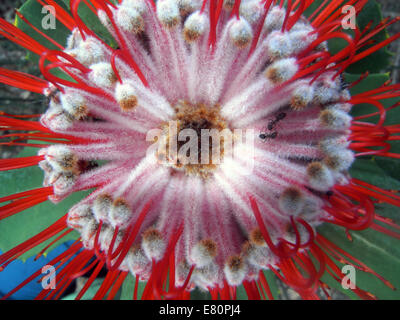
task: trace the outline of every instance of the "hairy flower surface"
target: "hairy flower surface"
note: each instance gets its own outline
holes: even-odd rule
[[[367,1],[340,1],[321,6],[307,19],[303,13],[314,1],[235,0],[157,0],[123,0],[115,4],[110,1],[91,0],[89,6],[117,43],[111,45],[89,28],[77,13],[81,0],[71,0],[70,14],[54,1],[43,0],[56,8],[57,17],[71,32],[65,46],[58,44],[59,50],[49,50],[4,20],[0,20],[0,33],[40,56],[39,66],[45,80],[15,71],[0,69],[0,82],[46,95],[50,105],[37,123],[6,114],[0,117],[0,126],[23,132],[19,136],[42,142],[35,157],[0,160],[0,170],[9,170],[38,164],[44,173],[43,187],[1,198],[0,219],[5,218],[48,199],[56,204],[77,191],[92,189],[92,193],[71,208],[65,216],[38,235],[0,256],[3,267],[31,248],[57,235],[62,238],[68,228],[79,232],[79,240],[52,262],[60,265],[67,258],[77,254],[71,263],[61,271],[56,290],[44,290],[37,298],[58,298],[76,276],[93,269],[92,275],[78,297],[82,296],[104,266],[109,273],[95,298],[114,296],[129,273],[147,283],[142,298],[188,298],[195,287],[209,291],[213,298],[235,298],[237,286],[243,285],[250,299],[272,296],[263,271],[269,270],[305,298],[318,298],[317,288],[325,288],[321,278],[326,271],[340,283],[342,274],[334,261],[344,261],[376,276],[392,288],[390,283],[317,232],[317,227],[325,223],[337,224],[348,230],[374,229],[398,238],[391,221],[375,214],[374,201],[400,206],[400,197],[394,193],[352,178],[348,171],[356,157],[372,155],[399,158],[398,154],[390,153],[390,136],[400,132],[399,125],[385,126],[386,110],[379,100],[399,97],[399,85],[387,85],[352,97],[341,75],[347,67],[397,39],[399,35],[364,49],[370,39],[392,22],[384,22],[374,28],[354,32],[354,37],[342,31],[343,6],[350,3],[359,13]],[[378,112],[353,119],[348,112],[362,103],[377,107]],[[348,44],[336,54],[329,53],[327,41],[339,38]],[[373,294],[356,287],[352,289],[360,298],[374,298]],[[377,124],[361,121],[378,115]],[[377,219],[388,226],[376,225]],[[5,297],[22,287],[23,283]],[[39,272],[26,280],[31,281]]]

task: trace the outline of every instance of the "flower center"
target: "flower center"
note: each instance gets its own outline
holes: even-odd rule
[[[231,142],[232,132],[227,126],[226,121],[220,116],[219,105],[209,106],[202,103],[193,104],[183,101],[179,101],[174,107],[176,114],[172,120],[162,124],[161,129],[161,134],[158,140],[158,149],[156,155],[160,162],[172,168],[177,171],[181,171],[186,174],[200,176],[207,179],[223,160],[225,147],[225,143]]]

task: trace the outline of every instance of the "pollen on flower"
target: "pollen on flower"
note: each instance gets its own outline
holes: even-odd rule
[[[162,136],[159,140],[159,146],[157,154],[157,158],[163,163],[179,171],[183,170],[186,174],[191,175],[200,176],[206,179],[216,169],[223,158],[224,154],[224,139],[218,139],[223,131],[228,130],[226,122],[220,115],[218,105],[211,108],[203,104],[192,105],[181,100],[175,107],[176,114],[173,123],[169,122],[163,125]],[[214,133],[214,137],[211,135],[204,140],[204,132],[209,133]],[[189,141],[185,140],[188,136]],[[217,136],[215,140],[213,138]]]
[[[250,239],[251,243],[252,243],[258,246],[265,246],[266,244],[265,240],[261,231],[259,228],[256,228],[252,230],[250,234]]]
[[[225,10],[230,11],[232,10],[235,3],[235,1],[233,0],[223,0],[223,6]]]
[[[128,84],[117,84],[116,89],[116,99],[118,102],[120,106],[123,111],[128,112],[134,110],[135,108],[138,104],[138,99],[134,87]]]

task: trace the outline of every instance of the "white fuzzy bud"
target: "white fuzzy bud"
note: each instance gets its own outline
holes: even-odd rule
[[[71,35],[67,38],[67,42],[66,49],[69,50],[73,49],[78,47],[79,45],[83,40],[82,36],[78,28],[74,28],[72,31]]]
[[[274,6],[269,12],[265,20],[264,24],[264,28],[268,31],[277,30],[282,28],[286,13],[285,9],[278,7],[280,6]]]
[[[116,199],[113,203],[111,207],[109,218],[110,222],[113,227],[119,226],[120,227],[124,227],[127,225],[131,218],[131,210],[130,208],[124,199]]]
[[[273,263],[273,258],[269,250],[265,247],[256,246],[256,245],[250,243],[246,243],[245,246],[244,250],[244,254],[250,264],[256,267],[256,268],[267,269],[269,264]]]
[[[239,48],[244,48],[248,45],[249,45],[253,37],[252,29],[250,25],[245,19],[241,18],[238,20],[235,19],[229,31],[230,38],[234,45],[238,47]]]
[[[100,249],[103,251],[108,252],[109,250],[110,245],[114,236],[115,229],[114,229],[109,225],[105,223],[103,223],[101,227],[101,230],[99,236],[98,241],[100,245]],[[114,247],[114,248],[118,246],[119,245],[115,246]]]
[[[204,289],[207,290],[207,288],[214,287],[218,280],[219,273],[219,269],[217,264],[215,263],[211,263],[206,266],[201,268],[196,268],[193,273],[192,278],[192,279],[198,287],[199,286]]]
[[[291,54],[297,54],[306,49],[311,43],[317,39],[317,35],[316,34],[310,35],[310,32],[314,31],[313,30],[312,28],[305,28],[304,30],[300,30],[292,31],[290,32],[288,37],[291,44]]]
[[[78,93],[74,91],[66,91],[66,92],[60,95],[61,104],[63,109],[73,117],[73,118],[78,119],[84,118],[88,113],[87,103],[84,97]]]
[[[136,34],[142,32],[144,29],[144,21],[140,13],[136,10],[130,7],[125,6],[121,6],[117,11],[116,22],[117,24],[122,30]]]
[[[349,113],[352,107],[352,105],[348,103],[335,103],[337,104],[332,104],[324,106],[324,109],[329,110],[340,110],[346,113]]]
[[[200,13],[200,11],[197,11],[193,13],[186,19],[184,26],[183,32],[185,40],[190,43],[191,42],[195,41],[208,30],[209,26],[209,22],[207,16],[204,14]]]
[[[79,47],[74,51],[75,57],[81,63],[86,66],[102,61],[105,57],[105,51],[104,47],[99,40],[93,37],[87,37],[86,40],[80,42]]]
[[[127,8],[135,10],[141,15],[145,13],[146,9],[146,5],[145,0],[123,0],[120,7],[123,8]]]
[[[87,204],[78,204],[78,205],[70,209],[68,213],[67,222],[68,226],[71,228],[80,230],[92,220],[94,219],[92,209],[91,211],[91,206]]]
[[[290,80],[298,71],[299,65],[298,67],[297,60],[294,58],[286,58],[288,59],[284,59],[278,60],[268,67],[266,71],[266,77],[274,83],[281,83]]]
[[[224,273],[227,281],[229,285],[233,286],[237,286],[241,284],[246,276],[248,268],[247,265],[242,257],[236,256],[231,256],[227,261],[224,266]]]
[[[263,11],[262,4],[260,1],[257,0],[253,1],[242,2],[240,6],[239,12],[242,17],[251,24],[253,24],[257,22],[261,17]]]
[[[109,88],[113,86],[117,80],[111,65],[112,64],[104,62],[100,62],[90,66],[91,71],[92,70],[89,74],[89,80],[93,82],[96,85],[101,88]]]
[[[156,6],[157,4],[157,14],[158,18],[163,25],[167,28],[171,28],[176,26],[179,23],[180,19],[180,15],[178,5],[175,0],[158,0]]]
[[[298,215],[301,211],[304,205],[304,196],[302,192],[298,189],[294,187],[289,187],[282,192],[279,198],[279,207],[283,213],[284,213],[290,216],[293,215]]]
[[[126,259],[127,264],[129,269],[131,273],[136,274],[142,272],[150,262],[148,258],[146,256],[143,251],[140,247],[132,247],[129,251],[125,259]]]
[[[161,235],[159,231],[153,228],[149,229],[143,233],[142,240],[142,247],[145,254],[148,258],[149,260],[153,260],[157,261],[161,259],[162,259],[166,246],[165,242]]]
[[[350,141],[349,141],[347,136],[344,135],[342,136],[327,137],[320,141],[319,146],[320,150],[327,155],[333,155],[333,156],[339,153],[344,149],[347,149],[350,144]]]
[[[325,165],[332,170],[337,171],[347,171],[351,166],[355,159],[354,154],[351,150],[345,149],[341,149],[337,154],[326,157],[324,160]]]
[[[47,148],[39,150],[39,155],[44,155],[50,166],[52,167],[54,171],[58,172],[62,172],[69,171],[76,172],[78,169],[78,159],[76,155],[66,146],[62,145],[53,145]]]
[[[53,185],[54,196],[49,198],[54,202],[57,202],[61,200],[61,198],[66,196],[67,194],[71,192],[75,184],[77,176],[74,172],[60,172],[59,173],[55,172],[49,175],[48,179],[44,178],[44,185],[47,186]]]
[[[345,130],[349,128],[351,124],[352,118],[350,115],[343,111],[339,110],[331,109],[330,111],[329,109],[321,112],[319,118],[322,125],[330,129],[343,130]]]
[[[339,101],[340,99],[340,93],[341,95],[340,87],[336,81],[333,81],[329,79],[326,79],[321,82],[317,83],[315,86],[315,99],[318,103],[323,104],[331,103],[335,101]]]
[[[50,101],[50,108],[42,115],[40,119],[40,123],[56,132],[65,131],[71,127],[72,127],[74,119],[70,114],[63,110],[62,106],[59,104],[55,104]]]
[[[135,109],[138,103],[137,95],[136,91],[134,87],[128,83],[124,83],[124,84],[117,83],[116,87],[115,94],[116,99],[120,106],[123,112],[124,111],[131,111]]]
[[[313,101],[314,97],[314,91],[313,86],[311,86],[307,84],[304,84],[300,85],[293,91],[290,106],[295,110],[299,110],[303,109],[308,106]]]
[[[177,0],[178,7],[182,15],[183,14],[187,14],[200,9],[201,7],[202,2],[198,0]]]
[[[307,243],[310,239],[310,235],[309,231],[305,228],[305,226],[297,222],[296,226],[298,234],[300,239],[300,243]],[[289,224],[287,230],[286,228],[286,232],[284,231],[283,231],[285,240],[293,244],[296,242],[296,237],[297,235],[292,224]],[[314,229],[312,233],[315,233]]]
[[[310,185],[313,189],[315,189],[319,191],[326,191],[330,189],[334,184],[334,179],[331,172],[325,165],[320,162],[314,162],[310,164],[309,164],[307,168],[307,173]]]
[[[193,262],[196,266],[197,267],[201,268],[213,262],[217,250],[216,243],[213,241],[209,239],[205,239],[196,244],[192,249],[190,255],[190,257]]]
[[[320,204],[319,204],[313,200],[309,199],[305,199],[305,202],[302,210],[300,214],[301,217],[308,221],[312,221],[319,218],[320,216],[321,208]]]
[[[270,56],[276,59],[277,58],[284,58],[290,56],[292,53],[292,47],[289,35],[287,32],[286,32],[275,31],[270,34],[269,34],[267,38],[268,44],[268,52]]]
[[[83,229],[81,231],[81,235],[82,243],[85,248],[91,250],[94,246],[94,244],[95,236],[99,226],[95,219],[91,219],[89,223],[87,223]]]
[[[93,203],[92,209],[95,217],[98,222],[102,221],[105,222],[109,222],[109,215],[113,201],[112,197],[110,195],[106,194],[102,194],[97,197],[96,198]]]

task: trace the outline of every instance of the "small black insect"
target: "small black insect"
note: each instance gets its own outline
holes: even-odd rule
[[[341,90],[345,90],[348,89],[349,85],[342,76],[339,76],[339,79]]]
[[[328,198],[332,196],[333,196],[334,192],[330,190],[325,193],[325,194]]]
[[[260,139],[264,141],[266,141],[268,139],[275,139],[277,137],[278,133],[275,131],[271,133],[269,133],[261,132],[259,136]]]
[[[277,122],[278,121],[283,120],[286,116],[287,114],[284,112],[279,113],[276,117]]]
[[[268,126],[267,124],[267,129],[270,131],[274,129],[277,123],[285,118],[287,114],[284,112],[282,112],[277,115],[276,115],[275,119],[269,121]]]
[[[284,112],[282,112],[277,115],[276,115],[275,119],[269,120],[267,127],[266,126],[267,131],[271,131],[275,129],[277,123],[285,118],[287,114]],[[277,137],[278,133],[277,131],[274,131],[270,133],[265,132],[261,132],[259,136],[259,138],[265,141],[265,140],[270,139],[274,139]]]

